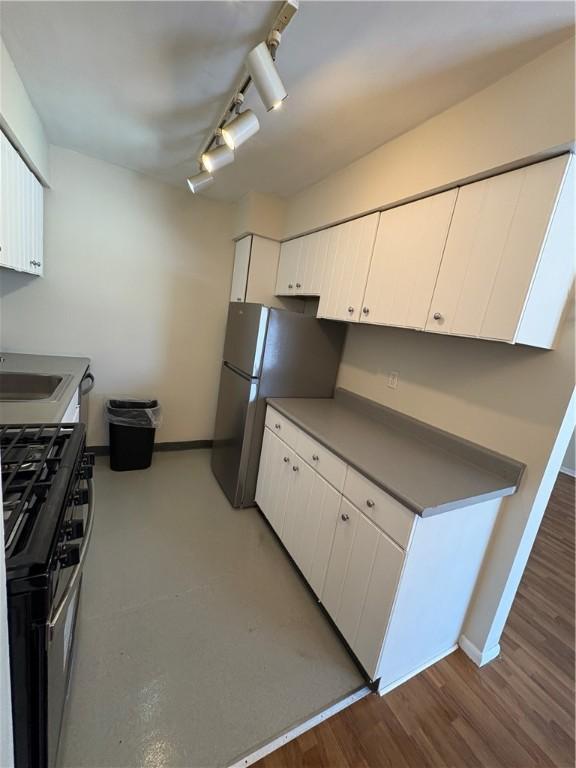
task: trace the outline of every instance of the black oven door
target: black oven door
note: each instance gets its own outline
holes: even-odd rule
[[[88,502],[84,509],[84,532],[79,551],[78,561],[75,565],[61,570],[49,620],[46,627],[47,649],[47,757],[49,768],[55,767],[71,673],[73,656],[76,621],[84,563],[91,536],[94,516],[94,493],[93,482],[90,478],[88,482]],[[79,508],[76,506],[74,516],[78,516]]]

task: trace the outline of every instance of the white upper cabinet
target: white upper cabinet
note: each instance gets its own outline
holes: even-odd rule
[[[324,230],[303,237],[298,266],[296,285],[296,293],[300,295],[319,296],[321,292],[323,276],[328,254],[330,239],[330,230]]]
[[[318,310],[318,317],[338,320],[359,321],[375,238],[380,214],[376,213],[337,226],[327,230],[330,234]]]
[[[427,317],[458,191],[454,189],[447,192],[381,212],[364,299],[361,318],[363,322],[421,329],[426,326]]]
[[[235,247],[234,267],[233,272],[230,298],[230,302],[244,302],[246,298],[246,291],[247,287],[250,262],[250,255],[252,243],[252,236],[249,235],[236,242]]]
[[[331,230],[325,230],[285,242],[281,245],[279,266],[276,287],[276,294],[282,296],[288,295],[307,296],[319,296],[320,294],[328,250]]]
[[[249,235],[236,242],[233,275],[230,296],[230,302],[241,302],[258,303],[268,306],[283,306],[282,302],[275,298],[275,289],[279,260],[280,244],[276,241],[256,235]]]
[[[0,266],[37,275],[43,275],[43,188],[5,136],[0,131]]]
[[[276,284],[275,295],[284,296],[295,295],[299,264],[300,255],[303,238],[296,238],[296,239],[282,243],[280,249],[280,254]]]
[[[570,156],[566,155],[462,187],[459,192],[427,320],[426,331],[528,344],[547,348],[551,347],[572,281],[574,268],[573,171],[569,172]]]

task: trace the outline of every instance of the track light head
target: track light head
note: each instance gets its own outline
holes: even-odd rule
[[[229,146],[222,144],[201,155],[201,161],[202,167],[210,174],[234,161],[234,152]]]
[[[249,53],[246,62],[246,66],[263,103],[267,110],[278,109],[282,102],[287,96],[286,90],[279,76],[274,62],[266,42],[262,42]]]
[[[206,171],[202,171],[197,174],[187,179],[187,183],[191,191],[195,194],[211,184],[213,181],[213,176]]]
[[[249,109],[240,113],[226,125],[222,127],[221,132],[222,138],[225,143],[231,150],[235,150],[240,146],[259,130],[259,122],[257,116]]]

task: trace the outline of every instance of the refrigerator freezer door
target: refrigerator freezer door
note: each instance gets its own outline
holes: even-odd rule
[[[258,380],[244,376],[224,363],[221,370],[220,386],[211,463],[213,473],[230,502],[235,507],[242,506],[245,487],[245,483],[256,410],[256,402],[258,394]]]
[[[332,397],[342,352],[346,329],[346,324],[321,320],[301,314],[275,309],[271,309],[262,364],[259,397]]]
[[[226,331],[223,360],[227,363],[250,377],[259,377],[269,314],[269,309],[259,304],[230,302]]]

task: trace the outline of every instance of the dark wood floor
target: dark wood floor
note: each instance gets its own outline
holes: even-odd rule
[[[371,695],[260,761],[257,768],[296,768],[300,766],[330,768],[409,768],[478,766],[524,768],[535,766],[574,767],[574,479],[560,475],[553,493],[501,642],[502,657],[480,670],[460,650],[382,698]]]

